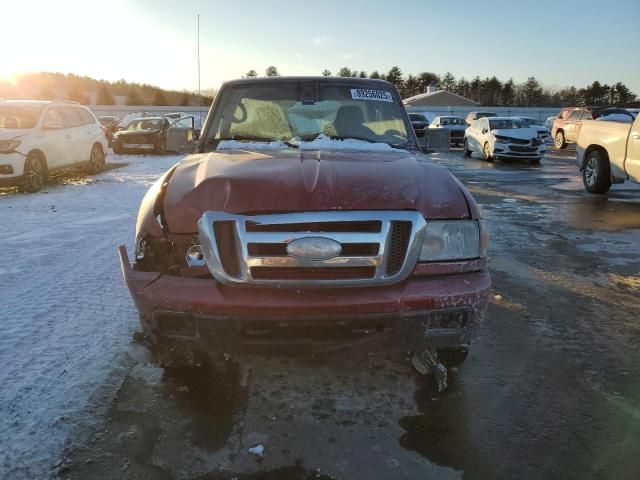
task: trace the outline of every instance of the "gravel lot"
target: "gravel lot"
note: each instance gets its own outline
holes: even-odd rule
[[[66,173],[41,193],[27,196],[0,189],[1,244],[5,255],[0,263],[0,301],[3,306],[0,333],[0,478],[136,479],[141,478],[263,479],[512,478],[640,478],[640,462],[632,462],[640,450],[640,187],[631,185],[615,186],[607,197],[585,194],[570,151],[549,154],[539,166],[498,162],[492,165],[454,151],[433,156],[466,184],[482,206],[490,231],[490,262],[494,287],[489,313],[466,363],[452,376],[449,390],[437,395],[429,381],[412,373],[405,359],[393,359],[378,351],[367,355],[309,359],[289,358],[248,358],[214,359],[201,369],[160,369],[150,364],[146,350],[129,339],[137,326],[136,313],[121,279],[116,246],[124,241],[131,248],[138,204],[149,185],[179,156],[109,156],[113,169],[95,177]],[[247,451],[258,443],[265,447],[264,456],[255,456]]]

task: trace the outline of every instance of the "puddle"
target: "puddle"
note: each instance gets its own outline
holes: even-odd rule
[[[167,388],[165,395],[170,395],[179,409],[183,411],[188,418],[192,418],[193,443],[197,446],[211,450],[216,450],[223,447],[227,439],[232,432],[239,412],[246,407],[246,389],[241,386],[239,368],[235,362],[227,362],[217,365],[210,361],[200,367],[165,368],[162,378],[162,382]]]
[[[334,480],[335,477],[324,475],[316,471],[304,469],[302,466],[296,465],[297,466],[283,467],[267,471],[263,471],[252,474],[240,475],[228,475],[222,476],[219,474],[209,474],[204,476],[196,477],[195,480],[225,480],[229,479],[244,480]]]
[[[465,478],[469,478],[470,473],[479,471],[476,454],[467,437],[467,428],[465,399],[455,379],[451,377],[448,389],[438,394],[430,379],[418,379],[420,384],[415,394],[416,405],[421,414],[402,417],[398,423],[405,432],[400,438],[399,443],[402,448],[418,453],[433,463],[465,472]]]

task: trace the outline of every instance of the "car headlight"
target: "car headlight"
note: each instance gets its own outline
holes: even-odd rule
[[[506,144],[510,143],[509,142],[509,140],[503,137],[495,136],[494,135],[494,139],[495,143]]]
[[[440,261],[465,260],[480,258],[486,256],[486,250],[487,240],[484,223],[476,220],[434,220],[428,221],[419,260],[423,262]]]
[[[0,141],[0,153],[12,153],[19,146],[21,142],[18,140],[3,140],[5,141]]]

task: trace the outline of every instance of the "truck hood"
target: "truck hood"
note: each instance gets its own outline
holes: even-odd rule
[[[391,152],[329,151],[284,149],[265,151],[222,151],[189,156],[178,164],[169,181],[164,200],[164,216],[171,233],[191,233],[197,231],[197,221],[204,212],[210,210],[238,214],[249,214],[304,211],[353,210],[417,210],[428,219],[468,218],[478,210],[467,203],[473,201],[462,185],[445,169],[432,163],[426,156],[405,151]]]

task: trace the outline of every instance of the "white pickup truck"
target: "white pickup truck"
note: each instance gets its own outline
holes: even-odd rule
[[[587,120],[583,122],[577,143],[577,164],[581,171],[585,188],[588,192],[601,194],[607,192],[613,184],[623,183],[629,181],[640,183],[640,115],[632,124],[617,121],[595,120]]]

